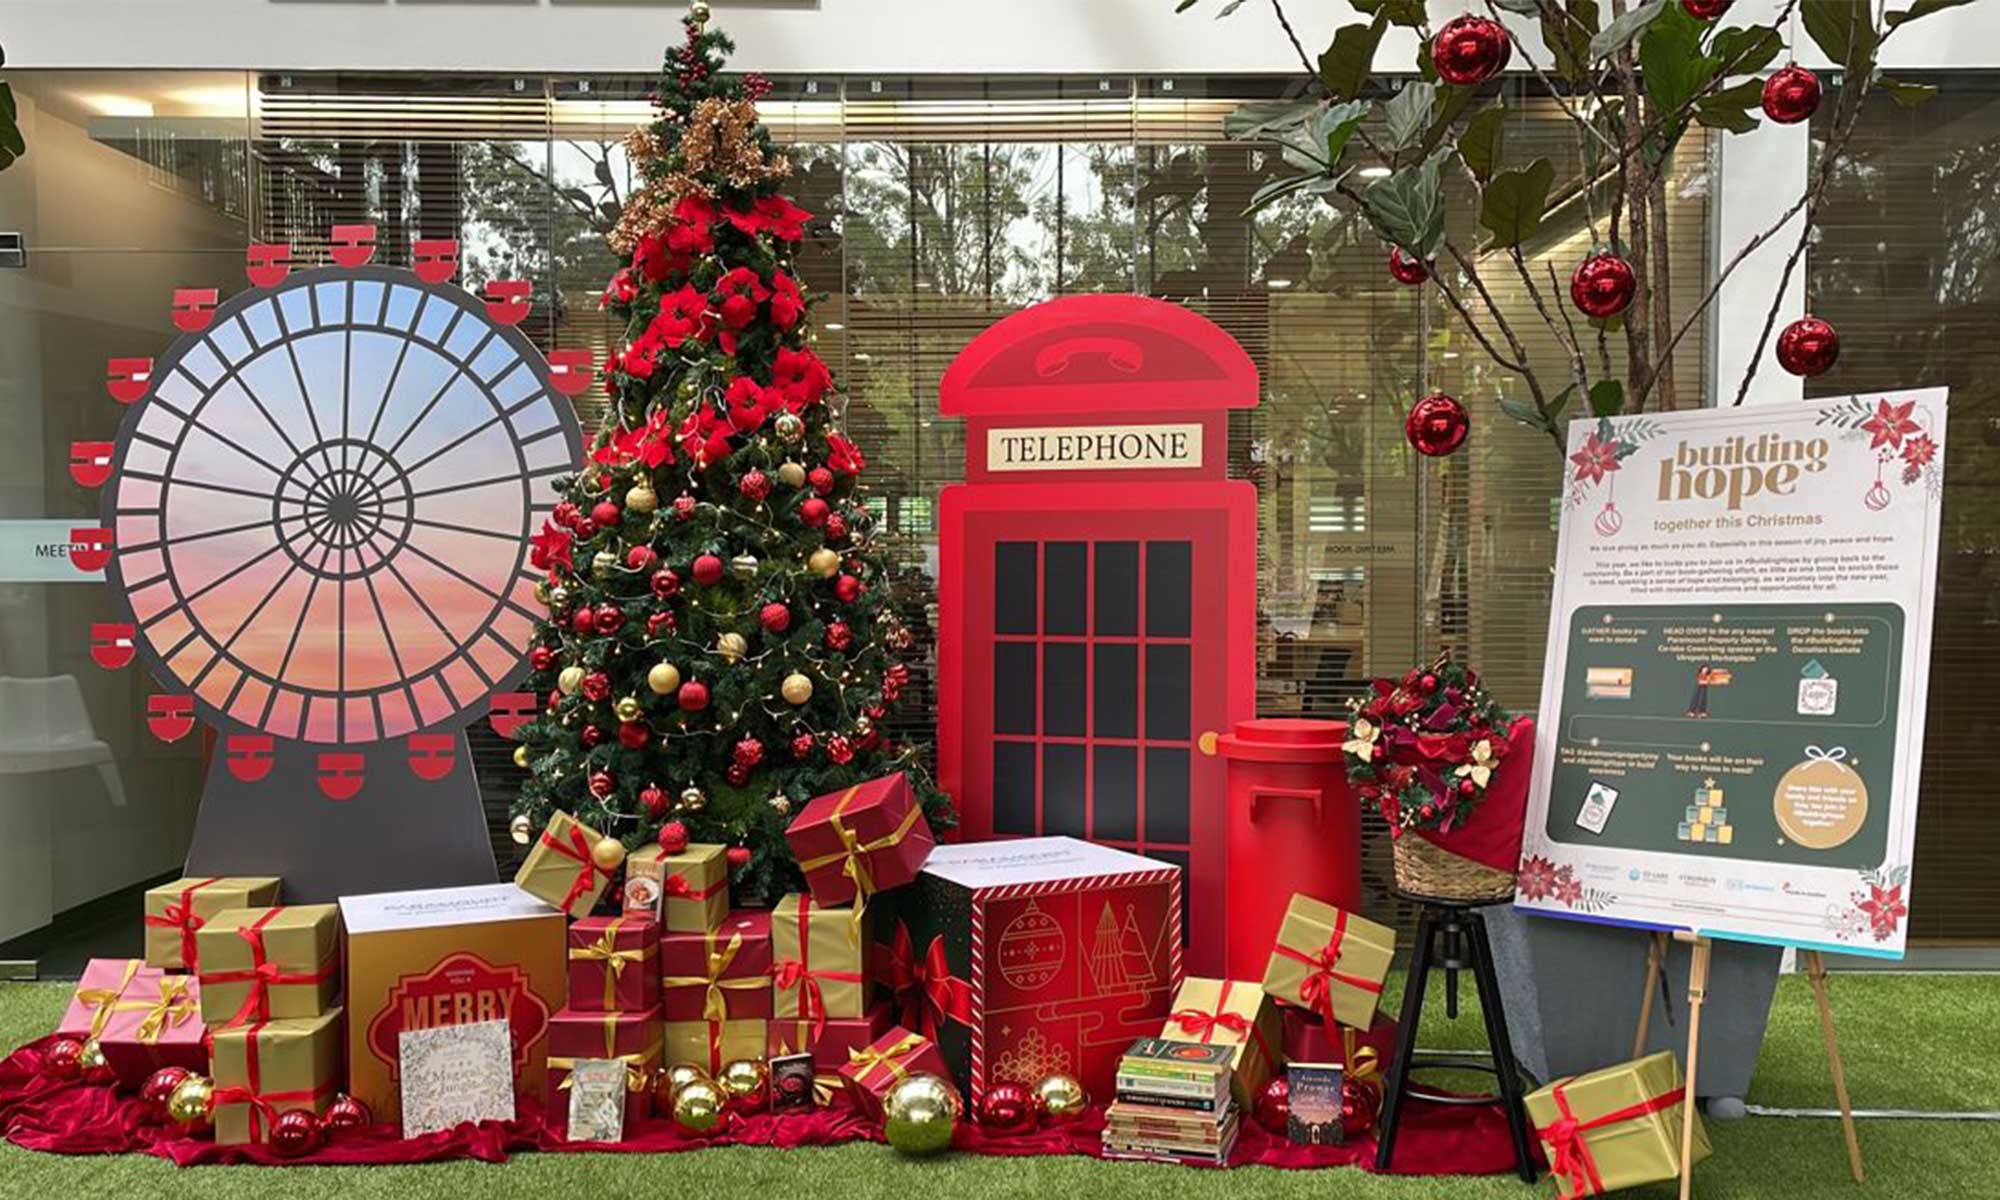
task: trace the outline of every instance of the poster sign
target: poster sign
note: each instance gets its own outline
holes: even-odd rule
[[[1946,391],[1932,389],[1763,406],[1581,421],[1572,424],[1541,707],[1546,736],[1538,742],[1517,904],[1536,913],[1891,958],[1903,955],[1923,729],[1942,485]]]

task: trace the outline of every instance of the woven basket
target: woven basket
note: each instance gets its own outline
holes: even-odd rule
[[[1413,832],[1393,841],[1394,871],[1398,890],[1410,895],[1462,902],[1502,902],[1512,898],[1516,889],[1515,875],[1452,853]]]

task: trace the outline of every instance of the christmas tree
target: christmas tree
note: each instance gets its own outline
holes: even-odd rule
[[[532,544],[550,616],[536,629],[529,686],[548,698],[540,717],[524,725],[515,760],[530,771],[512,822],[518,838],[560,809],[629,847],[688,838],[730,845],[739,887],[772,897],[800,878],[782,834],[791,814],[811,797],[905,770],[932,824],[949,825],[949,803],[928,781],[914,747],[887,741],[880,723],[910,677],[898,656],[912,640],[894,611],[874,521],[859,499],[863,454],[840,430],[840,403],[827,367],[815,353],[793,258],[810,216],[780,192],[790,167],[758,120],[755,102],[769,87],[761,78],[725,79],[719,73],[732,42],[706,27],[707,5],[696,2],[685,21],[686,41],[666,52],[655,121],[626,140],[642,179],[610,241],[630,262],[610,279],[601,303],[625,324],[624,340],[603,368],[608,408],[583,471],[559,482],[560,503]]]

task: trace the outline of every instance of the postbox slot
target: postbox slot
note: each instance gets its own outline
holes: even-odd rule
[[[1267,801],[1297,801],[1309,804],[1312,811],[1312,821],[1316,826],[1322,817],[1323,807],[1323,792],[1316,788],[1287,788],[1264,786],[1256,786],[1251,789],[1250,804],[1250,817],[1253,822],[1259,820]]]

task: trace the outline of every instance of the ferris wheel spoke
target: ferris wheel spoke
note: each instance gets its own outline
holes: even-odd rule
[[[404,543],[404,551],[414,554],[477,590],[499,604],[512,610],[531,621],[537,620],[536,615],[504,594],[493,589],[427,552],[413,542]]]
[[[457,492],[474,490],[499,484],[515,484],[528,482],[547,476],[569,472],[575,469],[573,464],[564,463],[530,471],[520,472],[410,492],[407,498],[413,502],[434,496],[448,495]]]
[[[202,490],[237,495],[262,500],[272,499],[270,492],[230,486],[205,480],[166,476],[127,467],[121,475],[157,482],[168,487],[187,487]]]
[[[386,452],[383,457],[383,462],[394,462],[404,444],[429,418],[447,394],[462,378],[466,377],[468,360],[458,365]],[[372,482],[383,463],[378,462],[375,469],[368,476]]]
[[[264,610],[300,569],[300,564],[294,559],[288,563],[284,571],[258,601],[252,609],[237,625],[227,638],[216,644],[217,654],[202,670],[189,687],[197,689],[217,663],[227,658],[238,665],[247,676],[252,668],[231,654],[233,646],[243,633],[250,629]]]
[[[519,532],[508,532],[425,518],[412,515],[406,519],[410,524],[447,531],[469,534],[509,543],[520,543]]]
[[[361,577],[367,592],[386,646],[390,655],[397,679],[406,679],[407,675],[395,637],[374,582],[374,572],[368,572]],[[388,557],[377,548],[376,552],[384,564],[388,564]]]
[[[183,598],[181,604],[189,607],[212,591],[281,550],[282,543],[275,544],[230,569]]]
[[[387,413],[405,362],[415,339],[403,338],[395,361],[376,407],[375,415],[370,423],[368,433],[363,440],[372,445],[380,429],[381,423]]]
[[[327,440],[319,425],[311,391],[307,386],[304,373],[297,357],[294,338],[287,338],[284,342],[287,357],[293,370],[301,405],[305,411],[313,433],[313,448],[318,450],[321,461],[326,462],[329,475],[337,470],[327,449]],[[312,307],[317,311],[317,305],[315,300]]]
[[[511,418],[541,400],[540,394],[532,394],[509,408],[500,410],[483,422],[461,434],[449,442],[437,448],[420,460],[404,467],[405,477],[413,475],[427,465],[463,444]]]
[[[252,387],[246,385],[241,371],[242,363],[230,368],[229,377],[237,383],[238,389],[249,401],[285,445],[295,458],[304,453],[303,449],[292,439],[288,430],[271,413]],[[248,326],[239,315],[235,321],[248,338]]]
[[[273,523],[269,517],[252,522],[194,533],[154,539],[149,541],[119,546],[120,552],[132,552],[158,549],[167,550],[207,539],[271,527]],[[277,524],[282,524],[303,520],[303,516],[286,516],[278,518]]]
[[[441,635],[449,642],[456,644],[458,638],[449,627],[439,616],[419,589],[415,587],[397,566],[393,559],[384,558],[384,567],[397,581],[407,595],[431,621]]]
[[[186,424],[198,430],[207,437],[228,448],[262,467],[280,480],[285,476],[284,470],[215,429],[197,424],[191,415],[180,411],[161,399],[156,393],[150,401],[179,418]],[[182,444],[166,446],[175,455],[184,447],[184,438]]]
[[[301,605],[283,657],[275,677],[279,680],[284,680],[311,612],[313,601],[324,576],[327,553],[323,551],[317,567],[310,568],[310,582],[305,599]],[[302,691],[306,690],[295,685],[286,685]]]

